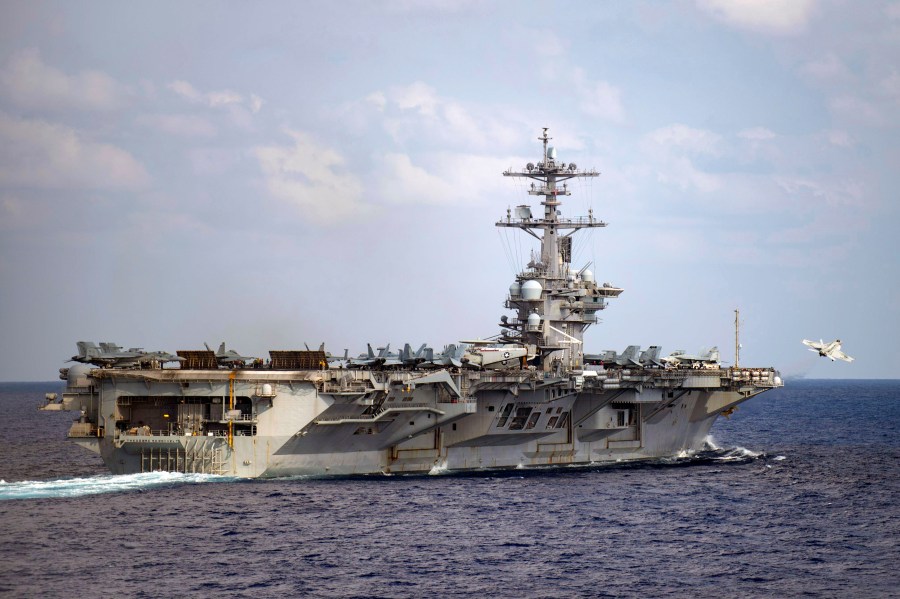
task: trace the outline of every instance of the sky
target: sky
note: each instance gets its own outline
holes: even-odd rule
[[[533,202],[520,181],[500,173],[539,160],[541,128],[548,127],[560,160],[600,171],[599,178],[575,182],[561,209],[566,218],[592,213],[610,226],[576,234],[573,262],[625,291],[586,333],[585,352],[660,344],[664,353],[719,346],[724,362],[734,362],[735,310],[740,309],[741,366],[774,366],[787,378],[896,378],[900,369],[900,201],[900,2],[825,0],[677,0],[670,2],[408,0],[317,2],[50,2],[9,0],[0,4],[0,381],[53,380],[82,340],[171,352],[224,342],[246,356],[324,343],[331,353],[364,352],[367,342],[434,346],[496,334],[508,288],[536,245],[521,231],[493,227],[510,206]],[[841,339],[852,364],[819,358],[800,343],[802,339]]]

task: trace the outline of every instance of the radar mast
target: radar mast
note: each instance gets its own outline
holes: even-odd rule
[[[537,365],[547,372],[581,369],[583,362],[583,332],[592,324],[597,322],[596,311],[604,309],[606,299],[620,295],[622,289],[606,284],[598,287],[587,265],[577,272],[572,267],[572,236],[580,229],[606,227],[606,222],[595,219],[590,209],[588,216],[571,219],[560,218],[561,197],[571,195],[566,180],[600,176],[596,170],[579,170],[576,164],[558,161],[555,147],[549,146],[548,127],[538,139],[543,143],[543,157],[537,164],[529,162],[523,170],[506,170],[503,176],[533,179],[527,194],[542,197],[543,218],[533,218],[529,205],[518,205],[515,215],[508,209],[506,218],[497,222],[495,226],[519,228],[540,241],[541,249],[539,262],[532,260],[516,279],[505,307],[518,311],[518,318],[511,320],[503,318],[501,324],[505,331],[500,335],[505,342],[528,344],[535,347]]]

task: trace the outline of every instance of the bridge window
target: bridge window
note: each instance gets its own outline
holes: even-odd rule
[[[512,421],[510,425],[510,430],[522,430],[524,427],[528,418],[532,411],[532,407],[525,407],[516,409],[516,414]]]

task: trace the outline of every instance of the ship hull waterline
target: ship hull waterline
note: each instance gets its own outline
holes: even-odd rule
[[[612,379],[578,390],[560,380],[535,379],[534,373],[434,373],[396,372],[378,377],[354,375],[368,386],[329,393],[324,383],[330,373],[300,372],[279,376],[273,373],[223,377],[222,371],[192,372],[189,380],[174,371],[159,371],[164,380],[152,380],[148,374],[102,370],[94,373],[99,383],[88,393],[65,394],[69,408],[111,414],[110,427],[82,428],[75,422],[70,439],[99,453],[111,473],[124,474],[157,471],[197,472],[250,478],[435,472],[579,465],[671,457],[702,450],[715,419],[766,388],[733,380],[728,370],[699,377],[690,372],[666,387],[654,386],[653,373],[631,375],[641,383],[623,387],[621,380]],[[468,383],[471,395],[455,394]],[[244,409],[228,418],[229,406]],[[264,380],[268,395],[257,394]]]

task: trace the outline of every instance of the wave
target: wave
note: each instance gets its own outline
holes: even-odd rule
[[[451,471],[447,468],[446,461],[442,461],[442,462],[434,465],[428,473],[429,475],[434,476],[443,475],[448,473]]]
[[[708,434],[704,440],[704,444],[707,449],[718,450],[722,449],[715,440],[711,434]]]
[[[754,459],[765,456],[765,452],[758,452],[739,446],[731,448],[724,448],[718,444],[711,434],[704,439],[704,449],[699,453],[708,455],[712,454],[723,460],[736,459]]]
[[[765,456],[764,452],[758,452],[739,446],[726,450],[719,449],[715,451],[722,452],[718,459],[725,460],[733,460],[754,459]]]
[[[0,500],[59,498],[68,498],[99,494],[138,491],[174,485],[235,481],[236,477],[206,474],[190,474],[166,472],[152,472],[126,475],[102,475],[90,477],[41,481],[30,481],[8,482],[0,480]]]

